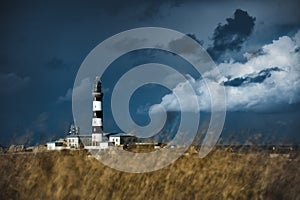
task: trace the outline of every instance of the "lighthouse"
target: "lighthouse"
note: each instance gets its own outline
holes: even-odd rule
[[[93,91],[92,96],[93,94],[93,108],[92,127],[92,146],[100,146],[100,144],[103,140],[103,117],[102,102],[103,94],[101,88],[101,84],[100,77],[97,76],[95,80]]]

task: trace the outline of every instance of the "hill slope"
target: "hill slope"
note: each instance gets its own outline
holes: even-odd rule
[[[260,153],[251,153],[247,154],[231,153],[221,150],[215,150],[203,159],[199,159],[196,152],[191,151],[166,168],[154,172],[141,174],[132,174],[120,172],[105,166],[83,151],[61,151],[45,152],[34,154],[6,154],[0,155],[0,199],[300,199],[300,157],[290,160],[284,157],[270,158],[268,154]]]

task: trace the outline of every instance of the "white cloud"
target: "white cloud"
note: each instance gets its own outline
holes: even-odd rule
[[[73,89],[71,88],[68,89],[65,95],[59,97],[57,101],[60,103],[62,102],[71,101],[72,99],[72,95],[74,90],[75,97],[74,98],[82,99],[87,91],[91,91],[91,82],[89,78],[86,78],[82,80],[78,86]],[[84,99],[86,99],[85,97]]]
[[[22,89],[28,85],[30,81],[30,77],[22,77],[14,73],[0,73],[0,92],[14,92],[19,90]]]
[[[271,110],[281,105],[286,105],[300,103],[300,30],[293,37],[283,36],[269,44],[265,45],[261,48],[261,54],[253,56],[245,55],[248,60],[244,63],[236,62],[232,61],[227,63],[220,63],[217,68],[220,72],[220,76],[216,77],[216,69],[205,72],[203,75],[214,89],[220,86],[223,82],[237,78],[247,78],[250,74],[252,76],[264,70],[276,67],[280,68],[282,71],[271,71],[270,76],[264,79],[261,83],[257,82],[253,83],[249,82],[239,86],[234,87],[230,86],[226,86],[227,110],[233,111],[242,110]],[[179,90],[186,91],[184,85],[191,84],[196,92],[199,104],[201,110],[210,111],[210,96],[205,83],[202,79],[196,80],[189,78],[189,80],[184,83],[179,83],[172,91]],[[168,110],[178,110],[179,107],[175,95],[169,94],[162,98],[161,104]],[[183,101],[188,102],[191,94],[185,93]],[[196,108],[187,108],[187,110],[191,110]]]
[[[72,97],[72,90],[73,89],[69,88],[64,96],[60,96],[58,99],[58,102],[62,102],[71,101]]]

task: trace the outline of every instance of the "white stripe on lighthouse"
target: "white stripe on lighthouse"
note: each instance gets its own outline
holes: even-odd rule
[[[93,118],[92,122],[92,126],[102,126],[102,119],[100,118]]]
[[[93,101],[93,111],[101,111],[102,110],[101,101]]]

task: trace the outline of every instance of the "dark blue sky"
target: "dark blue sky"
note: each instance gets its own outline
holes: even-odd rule
[[[293,81],[300,77],[299,42],[296,34],[300,27],[300,14],[298,10],[300,6],[297,1],[254,1],[250,2],[242,1],[183,1],[140,1],[136,0],[122,1],[65,1],[61,2],[45,1],[1,1],[0,12],[0,75],[1,113],[0,144],[20,143],[33,141],[33,143],[44,141],[64,135],[73,121],[70,95],[77,72],[83,60],[94,47],[107,38],[122,31],[139,27],[156,26],[174,29],[187,34],[192,34],[209,52],[226,78],[224,82],[231,83],[235,81],[242,80],[241,96],[234,96],[236,92],[232,85],[228,88],[229,101],[228,110],[223,137],[234,134],[238,138],[244,138],[245,132],[249,135],[256,133],[262,134],[265,140],[271,140],[277,138],[286,143],[300,143],[300,126],[298,122],[300,114],[299,97],[300,90],[298,82]],[[159,100],[169,91],[161,90],[156,93],[149,87],[136,94],[131,107],[133,118],[142,123],[148,120],[140,110],[150,105],[145,94],[150,91],[156,94],[154,99]],[[274,59],[274,66],[263,66],[265,57],[261,57],[256,60],[252,59],[263,55],[276,56],[278,49],[288,53],[279,52],[283,59],[279,60]],[[104,125],[106,132],[117,131],[109,111],[106,107]],[[114,80],[116,71],[112,70],[104,80],[104,86],[109,92],[111,85],[110,80]],[[176,64],[171,55],[165,58],[161,54],[153,59],[165,59],[165,63]],[[270,85],[270,90],[277,89],[268,96],[261,95]],[[276,66],[283,71],[275,72],[269,69]],[[140,63],[138,59],[144,55],[129,61],[133,63]],[[245,97],[245,101],[236,101],[237,98]],[[240,70],[248,67],[256,70]],[[184,72],[194,75],[189,69]],[[294,48],[292,55],[290,46]],[[282,83],[281,80],[291,80]],[[271,80],[275,86],[271,87]]]

